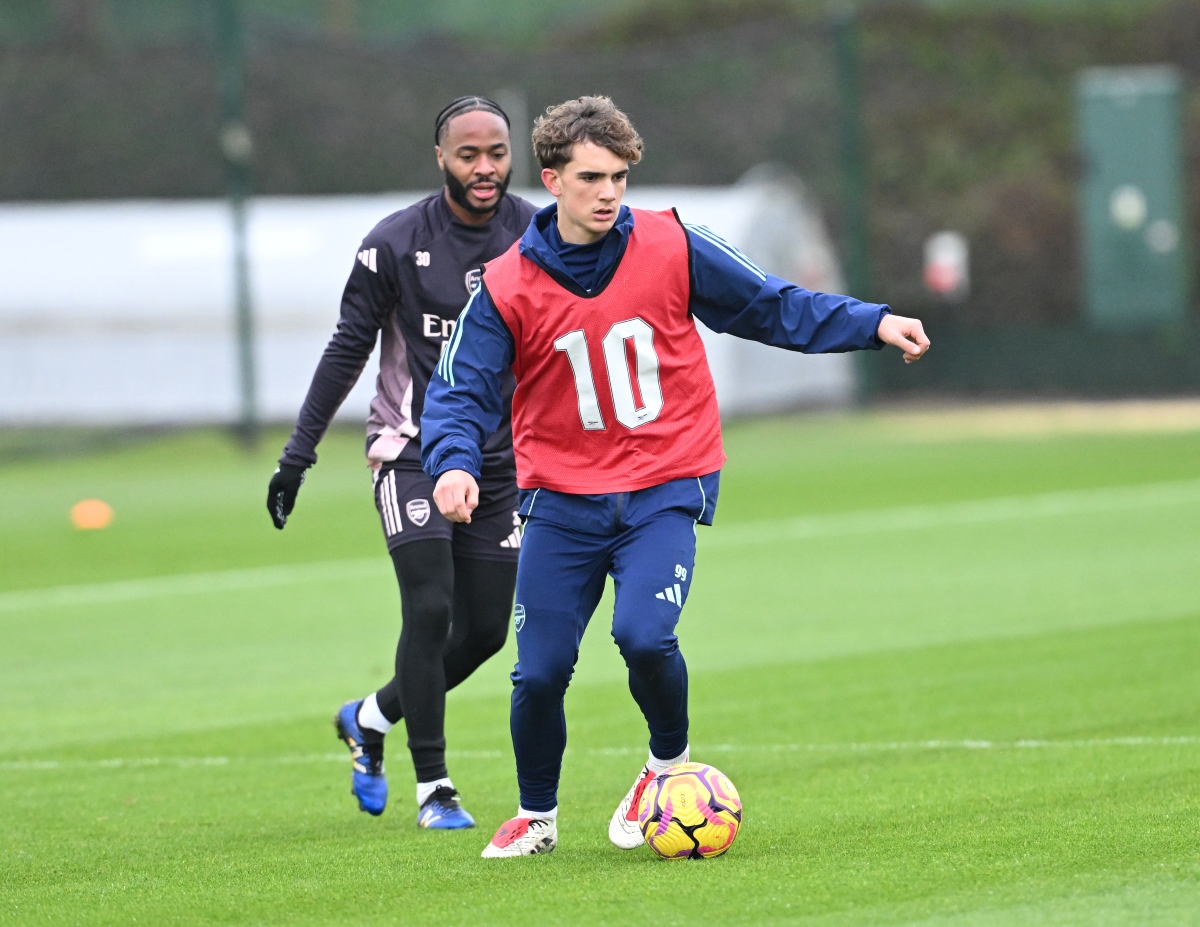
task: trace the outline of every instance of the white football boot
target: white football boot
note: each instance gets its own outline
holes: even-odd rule
[[[638,814],[640,801],[646,787],[657,775],[644,765],[633,785],[619,804],[610,821],[608,833],[610,841],[619,848],[628,850],[637,848],[645,842],[639,824]]]
[[[557,830],[555,820],[549,819],[517,817],[503,823],[481,855],[484,858],[505,858],[527,856],[551,852],[557,847]]]

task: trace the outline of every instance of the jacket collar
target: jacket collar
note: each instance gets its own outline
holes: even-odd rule
[[[598,295],[610,281],[626,249],[629,237],[634,227],[634,218],[630,209],[624,205],[620,207],[616,223],[607,235],[600,257],[596,283],[591,292],[584,291],[570,274],[552,245],[546,232],[550,224],[557,221],[557,204],[552,204],[536,212],[520,241],[519,253],[539,266],[564,287],[578,295],[588,297]]]

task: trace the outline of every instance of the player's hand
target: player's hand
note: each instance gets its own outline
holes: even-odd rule
[[[470,523],[472,511],[479,505],[479,489],[475,478],[468,472],[458,469],[445,471],[439,478],[434,490],[434,500],[443,516],[453,523]]]
[[[930,347],[930,342],[923,329],[922,323],[916,319],[908,318],[889,313],[880,321],[876,334],[883,343],[894,345],[904,351],[904,362],[911,363],[920,360]]]
[[[268,490],[267,507],[275,527],[282,531],[294,507],[297,494],[305,479],[306,468],[288,464],[280,463],[270,481]]]

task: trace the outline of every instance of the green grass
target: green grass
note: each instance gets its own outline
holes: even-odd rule
[[[357,433],[332,434],[285,533],[271,529],[262,501],[278,434],[252,459],[211,433],[180,434],[122,450],[7,466],[0,479],[0,924],[688,924],[1159,925],[1200,923],[1200,433],[962,439],[871,415],[780,419],[732,426],[717,528],[702,531],[693,592],[679,631],[691,670],[693,755],[728,772],[746,801],[745,827],[730,855],[707,863],[667,863],[608,845],[605,821],[642,759],[646,737],[600,608],[567,699],[571,739],[563,777],[559,851],[547,858],[486,864],[477,857],[491,830],[512,813],[516,799],[506,717],[511,645],[449,699],[450,770],[481,825],[474,833],[426,834],[413,826],[412,775],[399,737],[389,748],[393,803],[380,820],[356,812],[329,718],[341,700],[368,692],[386,678],[398,625],[398,597],[382,547]],[[73,502],[94,495],[112,502],[118,518],[105,532],[74,533],[65,514]]]

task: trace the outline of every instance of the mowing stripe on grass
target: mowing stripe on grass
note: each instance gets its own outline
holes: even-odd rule
[[[86,606],[181,595],[236,591],[314,582],[350,580],[389,575],[388,561],[381,557],[341,560],[332,560],[264,567],[172,575],[144,579],[64,586],[0,593],[0,612],[50,607]]]
[[[968,751],[1139,747],[1200,746],[1200,736],[1130,737],[1059,740],[1026,739],[1013,741],[944,740],[877,742],[762,744],[720,744],[701,746],[696,753],[836,753],[964,750]],[[116,758],[72,761],[38,760],[0,761],[0,771],[35,771],[79,768],[111,769],[159,767],[186,768],[255,764],[288,765],[335,762],[343,764],[348,756],[343,752],[270,757],[166,757]],[[604,748],[567,749],[567,754],[576,753],[591,756],[640,756],[645,753],[645,748],[616,747]],[[453,759],[501,759],[508,755],[501,751],[462,751],[449,750],[446,755]]]
[[[1067,491],[920,506],[914,506],[736,524],[705,535],[704,547],[721,547],[959,526],[1158,508],[1200,502],[1200,480],[1190,480],[1088,490]]]
[[[1011,497],[750,522],[723,527],[701,534],[703,549],[903,531],[1157,508],[1200,503],[1200,479]],[[84,585],[73,585],[0,593],[0,613],[37,608],[93,605],[180,595],[236,591],[304,583],[347,580],[390,575],[385,558],[375,557],[176,575]]]

